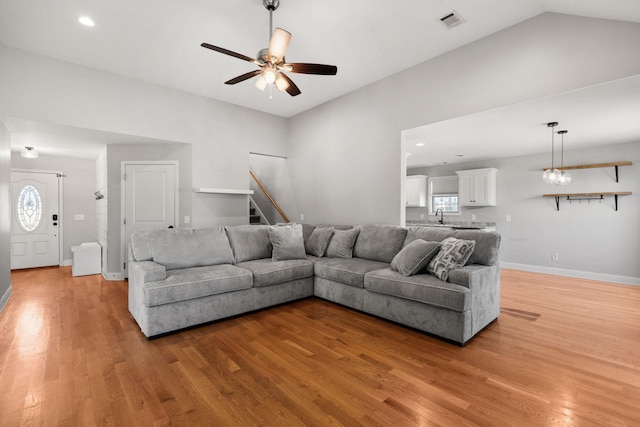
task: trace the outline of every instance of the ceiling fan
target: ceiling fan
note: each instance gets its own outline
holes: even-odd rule
[[[278,90],[285,91],[292,96],[300,95],[301,91],[284,72],[290,72],[303,74],[332,75],[337,75],[337,67],[332,65],[308,63],[286,63],[285,54],[291,38],[291,33],[279,28],[272,30],[272,14],[279,6],[279,0],[263,0],[263,5],[270,13],[270,40],[269,47],[259,51],[255,59],[248,56],[206,43],[202,43],[201,46],[230,56],[250,62],[258,66],[259,68],[229,80],[224,84],[233,85],[254,77],[259,76],[256,85],[260,90],[264,90],[268,84],[275,84]]]

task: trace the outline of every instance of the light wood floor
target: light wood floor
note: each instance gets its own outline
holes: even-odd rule
[[[463,348],[401,326],[317,299],[310,299],[219,322],[147,342],[127,311],[127,282],[105,282],[100,276],[72,277],[68,267],[25,270],[12,273],[14,293],[0,318],[0,426],[76,426],[155,426],[178,425],[245,426],[332,426],[336,425],[417,426],[513,425],[518,426],[640,426],[640,288],[507,270],[502,273],[502,313],[499,319]]]

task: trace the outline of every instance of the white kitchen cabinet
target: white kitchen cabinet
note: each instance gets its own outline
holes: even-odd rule
[[[406,183],[405,187],[406,191],[406,207],[427,207],[427,176],[421,175],[406,176]]]
[[[496,181],[497,169],[493,168],[485,168],[483,169],[476,169],[472,170],[456,171],[459,177],[459,206],[496,206]]]

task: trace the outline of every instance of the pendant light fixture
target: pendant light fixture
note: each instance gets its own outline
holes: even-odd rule
[[[560,174],[554,184],[562,186],[570,183],[572,178],[570,174],[564,171],[564,158],[563,160],[564,152],[564,135],[568,133],[567,129],[556,132],[561,136],[561,163]]]
[[[556,183],[561,175],[561,172],[555,168],[554,163],[554,150],[555,146],[554,141],[554,129],[558,124],[558,122],[550,122],[546,124],[551,130],[551,140],[552,144],[551,155],[551,168],[545,169],[543,173],[543,181],[546,183]]]

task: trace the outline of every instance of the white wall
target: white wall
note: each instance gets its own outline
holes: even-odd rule
[[[10,167],[18,169],[35,170],[58,171],[63,173],[63,204],[61,213],[63,236],[63,263],[70,266],[72,258],[71,246],[78,245],[83,242],[96,241],[96,203],[94,194],[95,190],[96,163],[92,160],[42,155],[35,159],[26,159],[21,157],[19,152],[13,152]],[[83,221],[73,219],[76,214],[85,215]]]
[[[640,284],[640,221],[640,137],[637,143],[611,145],[574,151],[565,149],[565,159],[572,165],[622,161],[632,161],[634,165],[619,168],[620,181],[616,184],[614,168],[571,170],[573,180],[569,185],[562,187],[546,184],[541,179],[543,168],[549,164],[549,154],[533,155],[408,170],[408,174],[426,174],[430,176],[449,176],[460,170],[488,167],[497,167],[497,207],[461,208],[461,216],[451,220],[471,221],[471,214],[476,214],[476,220],[497,222],[497,231],[502,234],[501,261],[503,265],[529,270],[634,284]],[[619,196],[619,210],[615,211],[613,197],[608,197],[601,201],[579,202],[560,201],[560,211],[556,210],[555,198],[541,196],[548,193],[632,191],[632,196]],[[428,208],[411,208],[411,218],[427,212]],[[553,261],[551,257],[552,252],[558,253],[558,261]],[[511,222],[506,222],[506,215],[511,216]]]
[[[10,180],[11,179],[10,172],[11,155],[10,146],[11,141],[9,132],[2,121],[0,119],[0,313],[9,299],[12,289],[11,285],[10,264],[11,257],[10,246],[11,209]]]
[[[303,212],[308,222],[349,223],[400,223],[403,210],[400,203],[403,171],[401,167],[401,130],[575,89],[640,73],[640,57],[635,40],[640,40],[640,24],[546,13],[465,46],[292,118],[288,138],[288,158],[298,213]]]
[[[286,119],[183,92],[25,52],[0,45],[0,117],[16,117],[59,125],[71,126],[192,144],[192,183],[195,188],[202,187],[249,189],[249,151],[286,156]],[[193,217],[203,219],[225,217],[237,221],[248,223],[248,214],[245,204],[235,203],[231,210],[223,197],[211,196],[206,202],[194,200]]]

